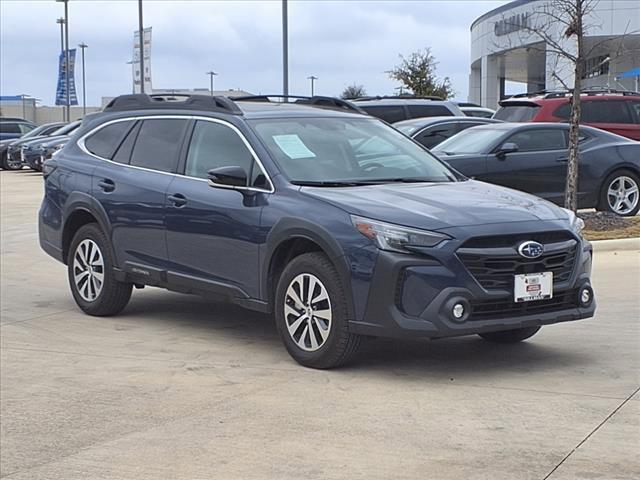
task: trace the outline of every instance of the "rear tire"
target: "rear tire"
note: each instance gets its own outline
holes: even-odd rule
[[[487,341],[494,343],[516,343],[528,339],[537,333],[541,327],[528,327],[524,328],[502,331],[483,333],[479,334],[480,337]]]
[[[633,216],[637,214],[640,209],[640,177],[634,172],[627,169],[621,169],[610,174],[603,183],[601,190],[597,209],[600,211],[612,212],[621,216]]]
[[[114,263],[108,239],[97,224],[88,224],[81,227],[75,235],[70,245],[67,263],[69,284],[75,301],[82,311],[92,316],[107,316],[114,315],[122,311],[129,301],[132,291],[132,284],[116,281],[114,273]]]
[[[289,354],[301,365],[318,369],[328,369],[343,365],[353,358],[359,348],[362,337],[348,331],[348,301],[347,293],[333,264],[324,253],[314,252],[295,257],[287,266],[279,279],[275,299],[275,314],[277,329]]]

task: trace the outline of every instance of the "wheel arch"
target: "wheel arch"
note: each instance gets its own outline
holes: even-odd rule
[[[63,223],[61,244],[63,260],[66,265],[70,244],[77,231],[83,226],[90,223],[96,223],[109,238],[110,236],[110,223],[107,216],[102,207],[98,202],[87,194],[77,192],[70,198],[66,209]],[[113,248],[110,244],[110,247],[113,254]]]

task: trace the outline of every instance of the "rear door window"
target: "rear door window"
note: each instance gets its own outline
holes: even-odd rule
[[[416,118],[438,116],[453,116],[453,113],[449,109],[442,105],[409,105],[408,108],[409,114],[411,118]]]
[[[629,124],[634,123],[631,112],[628,107],[629,102],[621,100],[601,100],[597,101],[583,101],[582,108],[581,121],[588,123],[608,123]]]
[[[125,136],[132,126],[134,122],[131,120],[127,121],[117,122],[106,126],[100,129],[85,140],[85,146],[89,152],[102,158],[107,159],[112,159],[113,154],[115,153]]]
[[[519,152],[541,151],[548,150],[559,150],[567,148],[565,133],[563,129],[533,129],[518,132],[509,137],[504,143],[515,143],[518,147]]]
[[[130,165],[166,172],[175,172],[183,137],[188,123],[188,119],[149,119],[142,122],[131,157]]]
[[[640,101],[631,101],[630,100],[629,105],[635,117],[635,122],[636,124],[640,124]]]
[[[406,114],[403,105],[393,106],[376,105],[374,106],[362,106],[361,108],[371,115],[381,119],[389,123],[394,123],[406,119]]]
[[[19,124],[10,122],[0,122],[0,132],[3,133],[16,134],[20,134],[22,133]]]
[[[493,117],[493,118],[507,122],[525,122],[532,121],[535,117],[539,110],[540,106],[532,104],[530,105],[508,105],[500,107]]]

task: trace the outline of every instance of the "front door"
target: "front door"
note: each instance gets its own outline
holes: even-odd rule
[[[232,296],[257,298],[259,293],[259,271],[260,217],[263,206],[268,198],[270,188],[262,188],[238,190],[212,187],[207,180],[207,171],[218,167],[235,166],[243,168],[249,177],[247,187],[254,187],[257,182],[265,182],[264,173],[254,159],[255,155],[244,138],[232,125],[211,119],[195,121],[184,165],[184,176],[176,176],[167,192],[167,209],[166,220],[168,252],[170,263],[169,282],[189,288],[213,291]]]
[[[486,171],[485,175],[477,175],[477,179],[531,193],[556,203],[562,203],[565,186],[568,154],[565,130],[558,128],[548,129],[532,128],[518,131],[506,139],[503,144],[512,143],[517,145],[518,151],[502,155],[495,153],[487,155]]]

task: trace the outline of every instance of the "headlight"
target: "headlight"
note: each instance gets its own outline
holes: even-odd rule
[[[572,230],[580,235],[583,229],[584,229],[585,225],[584,221],[580,218],[572,211],[568,209],[564,209],[567,213],[569,222]]]
[[[377,247],[383,250],[405,253],[407,253],[410,246],[419,247],[433,247],[450,238],[452,238],[443,234],[396,225],[377,221],[357,216],[351,216],[352,221],[357,230],[375,243]]]

